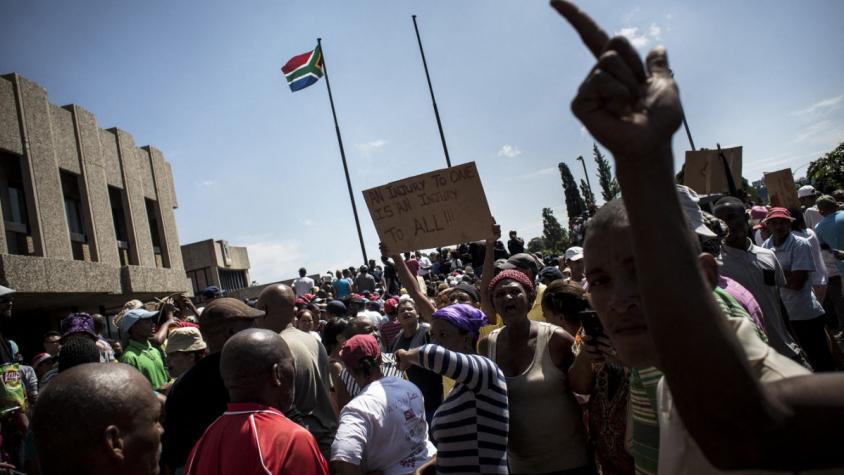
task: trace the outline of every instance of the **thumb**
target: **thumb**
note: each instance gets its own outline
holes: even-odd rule
[[[667,50],[662,46],[657,46],[649,52],[646,58],[646,68],[649,75],[657,75],[670,76],[671,72],[668,59]]]

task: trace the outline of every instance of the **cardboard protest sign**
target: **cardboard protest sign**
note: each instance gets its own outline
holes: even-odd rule
[[[401,252],[429,248],[485,239],[491,230],[491,216],[485,194],[474,161],[466,164],[438,170],[400,180],[362,191],[379,237],[391,252]]]
[[[769,173],[765,172],[763,177],[768,193],[771,206],[790,208],[800,208],[800,204],[797,193],[797,188],[794,181],[792,172],[790,168]]]
[[[719,154],[718,150],[707,150],[686,151],[683,183],[699,194],[705,195],[717,193],[729,193],[729,189],[723,161]],[[736,189],[741,189],[742,155],[742,146],[727,148],[722,148],[721,152],[727,160]]]

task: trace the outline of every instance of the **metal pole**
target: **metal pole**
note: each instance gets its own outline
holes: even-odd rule
[[[696,150],[690,131],[686,118],[683,106],[680,104],[681,113],[682,121],[692,151],[696,151]],[[674,76],[673,70],[669,69],[669,73],[673,79]]]
[[[442,144],[448,168],[452,166],[449,155],[439,114],[437,105],[432,87],[426,60],[416,20],[416,15],[412,15],[412,18],[416,34],[425,72],[426,77],[433,105],[433,107]]]
[[[347,163],[340,131],[338,123],[326,65],[324,51],[321,46],[321,38],[317,38],[318,43],[322,56],[321,60],[330,102],[339,147],[347,185],[358,235],[364,264],[368,264],[368,260],[363,239],[358,215]]]
[[[581,161],[583,168],[584,173],[586,180],[587,186],[589,190],[591,195],[594,196],[594,193],[591,187],[591,183],[588,174],[585,164],[585,160],[582,156],[578,156],[576,160]]]

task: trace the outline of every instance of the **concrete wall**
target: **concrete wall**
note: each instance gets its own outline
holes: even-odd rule
[[[189,281],[185,275],[173,209],[177,206],[171,168],[160,151],[152,147],[137,147],[131,134],[118,128],[100,129],[94,115],[77,105],[57,106],[49,102],[46,90],[35,83],[16,74],[0,76],[0,150],[20,157],[34,256],[8,255],[3,222],[0,218],[0,282],[18,290],[17,306],[37,308],[50,302],[49,294],[67,305],[81,306],[100,298],[100,304],[123,300],[132,293],[166,294],[190,289]],[[60,177],[61,170],[78,175],[82,202],[82,222],[87,238],[85,260],[74,260],[71,244]],[[133,265],[121,267],[108,190],[109,185],[121,190]],[[157,268],[146,209],[146,199],[152,200],[155,215],[160,224],[162,262],[166,268]]]

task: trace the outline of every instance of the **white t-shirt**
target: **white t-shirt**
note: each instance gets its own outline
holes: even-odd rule
[[[422,393],[413,383],[396,377],[385,377],[368,385],[342,409],[340,416],[340,423],[331,448],[331,461],[344,461],[361,467],[361,472],[380,471],[385,475],[399,475],[410,474],[435,455],[436,450],[429,440]]]
[[[310,293],[314,286],[314,280],[306,276],[297,279],[293,282],[293,286],[297,296],[299,297],[303,296],[308,293]]]

